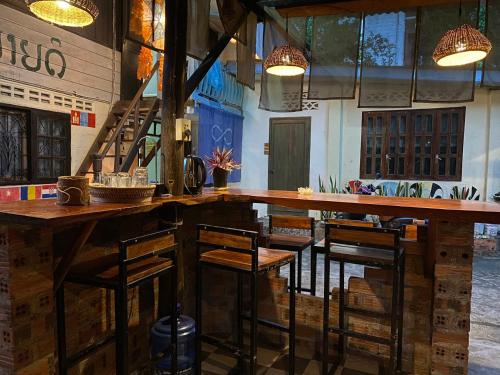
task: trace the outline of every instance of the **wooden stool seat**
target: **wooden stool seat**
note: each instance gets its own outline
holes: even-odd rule
[[[247,271],[251,271],[252,267],[252,257],[250,254],[236,253],[233,251],[221,249],[215,249],[203,253],[200,258],[202,262],[216,264]],[[259,247],[258,250],[258,270],[260,271],[288,263],[295,259],[295,253],[287,251],[275,250]]]
[[[337,245],[331,247],[329,258],[333,260],[340,260],[352,263],[373,264],[393,266],[394,262],[394,251],[375,248],[366,247],[344,246],[336,244]]]
[[[293,248],[304,249],[308,247],[314,243],[314,238],[309,236],[301,236],[282,234],[277,233],[273,233],[268,236],[270,246],[274,248],[280,247]]]
[[[96,278],[111,283],[118,282],[119,278],[119,256],[116,252],[97,259],[80,263],[71,268],[68,274],[68,280],[75,278]],[[138,280],[142,279],[149,276],[157,274],[170,269],[174,264],[170,259],[156,257],[149,258],[130,264],[127,273],[127,284],[131,284]]]

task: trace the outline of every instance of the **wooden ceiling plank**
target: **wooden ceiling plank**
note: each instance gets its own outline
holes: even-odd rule
[[[355,13],[374,13],[395,11],[405,9],[427,6],[431,6],[451,4],[459,4],[460,0],[372,0],[346,1],[334,2],[326,4],[323,3],[319,4],[276,8],[282,17],[287,17],[322,16]],[[464,2],[469,1],[475,0],[465,0]]]

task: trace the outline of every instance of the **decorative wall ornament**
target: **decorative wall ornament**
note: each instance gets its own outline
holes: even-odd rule
[[[84,27],[93,23],[99,15],[99,9],[92,0],[25,0],[30,11],[40,18],[51,23],[63,26],[74,27]]]

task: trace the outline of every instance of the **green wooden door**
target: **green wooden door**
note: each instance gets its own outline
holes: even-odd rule
[[[282,190],[297,191],[297,187],[302,187],[309,186],[309,178],[311,123],[310,117],[294,117],[290,118],[270,118],[269,156],[268,175],[268,186],[269,190]],[[278,214],[307,215],[307,210],[298,210],[275,206],[269,206],[269,214]]]

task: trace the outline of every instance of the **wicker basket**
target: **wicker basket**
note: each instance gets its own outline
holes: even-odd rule
[[[147,187],[133,187],[127,188],[111,187],[91,185],[90,188],[91,202],[100,203],[146,203],[151,202],[155,189],[155,185],[151,185]]]

